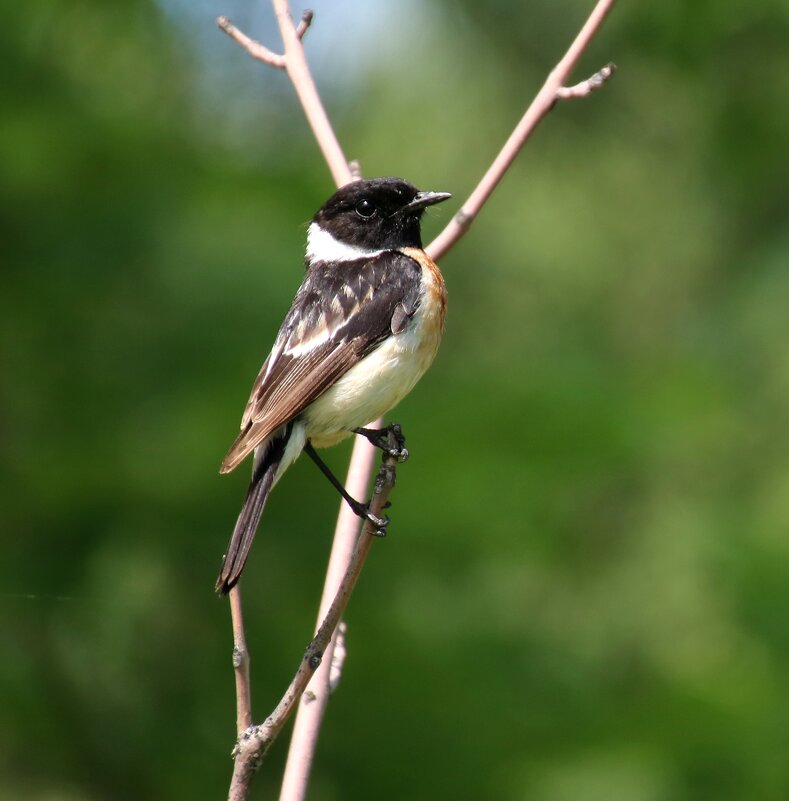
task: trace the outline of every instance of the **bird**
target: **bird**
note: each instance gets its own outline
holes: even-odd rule
[[[365,436],[376,446],[387,450],[386,431],[362,427],[384,415],[407,395],[433,362],[443,335],[447,304],[446,286],[440,270],[421,245],[421,219],[426,208],[451,198],[450,193],[421,191],[404,179],[388,177],[356,180],[339,188],[319,209],[308,226],[304,278],[255,381],[241,420],[241,430],[221,464],[220,473],[228,473],[253,454],[252,476],[216,582],[217,593],[226,594],[240,578],[270,492],[285,471],[304,450],[360,517],[369,519],[382,534],[387,522],[370,513],[369,506],[351,497],[314,450],[331,446],[356,433]],[[407,455],[400,436],[396,455]]]

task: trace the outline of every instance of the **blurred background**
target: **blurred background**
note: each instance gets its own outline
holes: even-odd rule
[[[468,235],[442,263],[451,296],[446,339],[433,369],[392,417],[404,425],[412,457],[399,473],[389,537],[376,544],[348,613],[348,660],[322,732],[311,799],[481,799],[547,801],[775,801],[789,797],[789,223],[789,6],[782,0],[731,3],[619,4],[578,67],[576,81],[613,59],[621,69],[606,88],[589,99],[559,105],[543,123]],[[57,801],[223,798],[229,781],[235,717],[229,614],[212,585],[245,489],[247,469],[220,479],[218,464],[233,438],[251,385],[301,277],[306,223],[333,188],[285,75],[257,64],[214,27],[219,13],[279,50],[271,9],[258,0],[81,0],[66,4],[36,0],[2,27],[0,106],[1,345],[0,798]],[[366,176],[400,174],[425,189],[452,191],[456,199],[431,211],[424,225],[428,242],[458,208],[582,23],[593,1],[317,2],[306,50],[347,156],[360,159]],[[277,486],[244,578],[256,718],[262,719],[282,693],[310,637],[339,500],[306,459]],[[287,742],[282,738],[255,783],[254,798],[275,798]],[[342,476],[350,450],[346,444],[325,455]]]

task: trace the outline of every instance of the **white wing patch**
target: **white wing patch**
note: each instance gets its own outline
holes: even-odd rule
[[[283,352],[286,356],[296,357],[300,356],[319,346],[329,340],[332,336],[334,332],[327,328],[323,320],[323,324],[316,328],[312,336],[307,339],[301,338],[300,334],[301,324],[297,329],[294,336],[290,338],[295,340],[296,344],[286,346]]]
[[[321,315],[315,323],[307,319],[301,320],[286,342],[282,354],[295,358],[303,355],[336,337],[340,331],[344,328],[353,316],[353,312],[345,317],[341,317],[342,309],[341,304],[332,302],[331,310],[335,312],[333,316],[334,325],[330,326],[325,313]],[[307,331],[311,331],[310,335],[306,337]]]

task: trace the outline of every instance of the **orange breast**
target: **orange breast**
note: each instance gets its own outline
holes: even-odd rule
[[[441,334],[443,332],[447,303],[447,293],[443,276],[438,266],[422,249],[410,247],[401,248],[402,253],[421,265],[423,276],[423,281],[427,301],[436,306],[438,312],[437,316]]]

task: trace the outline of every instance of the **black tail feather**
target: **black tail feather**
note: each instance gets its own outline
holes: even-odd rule
[[[216,592],[226,594],[238,581],[242,572],[259,524],[263,510],[272,487],[276,473],[283,456],[292,428],[288,426],[282,435],[268,442],[256,455],[253,473],[244,502],[228,546],[216,584]]]

